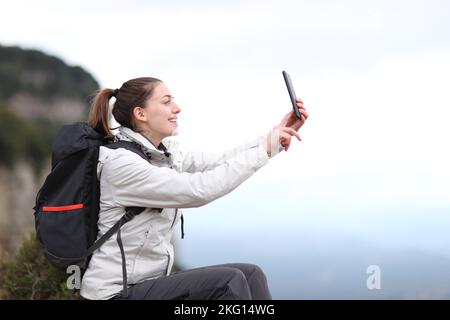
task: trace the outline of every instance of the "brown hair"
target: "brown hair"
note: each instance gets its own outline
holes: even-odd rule
[[[135,127],[133,119],[133,109],[138,106],[144,107],[144,104],[147,98],[151,97],[157,84],[162,82],[161,80],[149,77],[140,77],[142,78],[131,79],[126,82],[118,89],[114,90],[109,88],[98,91],[92,103],[88,120],[88,125],[103,135],[111,135],[111,131],[108,120],[109,114],[109,101],[112,97],[116,97],[112,110],[112,114],[117,122],[123,126],[135,130]]]

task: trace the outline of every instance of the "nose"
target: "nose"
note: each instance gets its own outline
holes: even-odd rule
[[[181,113],[181,108],[177,105],[179,104],[174,103],[174,108],[172,110],[173,113],[178,114],[180,111]]]

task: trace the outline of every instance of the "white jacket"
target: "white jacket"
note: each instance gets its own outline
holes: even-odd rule
[[[150,279],[169,275],[174,261],[174,253],[171,241],[173,230],[181,215],[179,208],[189,208],[202,206],[229,193],[251,176],[270,160],[265,148],[266,134],[249,143],[219,154],[196,152],[183,153],[179,148],[178,143],[172,139],[163,143],[171,155],[167,156],[142,135],[122,126],[118,135],[120,140],[132,140],[142,145],[144,151],[150,158],[151,164],[136,154],[126,149],[112,149],[100,147],[97,172],[100,183],[100,209],[98,225],[100,237],[114,225],[125,213],[125,208],[134,206],[148,208],[121,227],[121,235],[125,252],[128,281],[130,285]],[[122,290],[122,262],[120,250],[116,240],[116,235],[112,235],[93,255],[82,281],[81,294],[86,299],[110,299]],[[164,208],[161,213],[151,208]]]

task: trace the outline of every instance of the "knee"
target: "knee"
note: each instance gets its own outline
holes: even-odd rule
[[[233,268],[229,267],[231,268],[226,268],[226,270],[225,272],[229,282],[231,281],[235,281],[244,283],[245,282],[246,284],[246,277],[243,271],[237,268]]]
[[[255,265],[254,264],[255,269],[254,270],[255,274],[256,274],[260,277],[264,278],[265,280],[266,276],[264,272],[259,266]]]
[[[235,268],[230,268],[228,272],[230,277],[226,285],[228,293],[230,294],[229,299],[244,300],[248,300],[252,299],[251,291],[246,277],[242,270]]]
[[[208,281],[212,286],[219,287],[226,287],[231,283],[235,286],[246,286],[247,284],[246,276],[243,271],[237,268],[227,266],[227,267],[220,266],[211,270],[208,270],[209,274],[210,281]],[[205,281],[209,278],[204,276],[203,279]]]
[[[266,280],[266,276],[262,269],[258,265],[252,264],[242,264],[242,269],[247,276],[248,278],[253,277],[254,277]]]

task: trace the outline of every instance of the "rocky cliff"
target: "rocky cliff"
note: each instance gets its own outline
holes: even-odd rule
[[[33,207],[36,193],[45,178],[46,173],[49,171],[50,167],[49,163],[40,175],[36,175],[33,165],[21,159],[16,163],[12,169],[8,169],[4,166],[0,166],[0,249],[4,252],[12,253],[16,251],[20,245],[23,239],[34,227]]]

